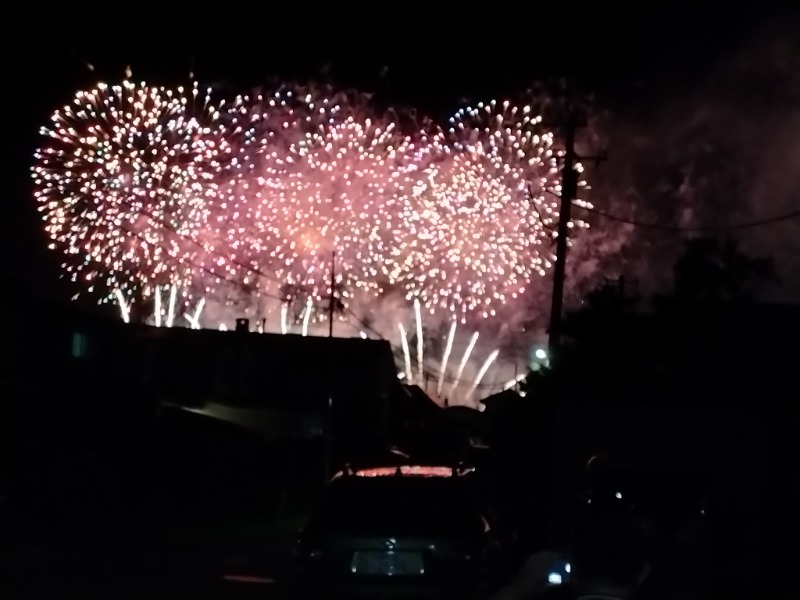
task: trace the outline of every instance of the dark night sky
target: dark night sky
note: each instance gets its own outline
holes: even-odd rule
[[[384,100],[413,105],[437,118],[446,117],[461,100],[497,97],[525,89],[532,81],[564,75],[626,110],[654,95],[670,93],[693,84],[706,68],[750,36],[768,19],[783,17],[762,3],[735,9],[735,3],[669,2],[655,3],[633,2],[493,2],[448,4],[448,11],[422,4],[372,4],[368,10],[303,3],[270,4],[264,10],[250,10],[247,3],[201,5],[185,5],[179,12],[165,3],[141,3],[150,10],[125,12],[130,5],[69,4],[84,7],[81,14],[64,9],[44,9],[35,3],[16,2],[15,19],[4,19],[2,26],[5,104],[4,119],[4,169],[7,185],[2,217],[3,274],[49,288],[55,261],[45,250],[31,196],[28,172],[39,129],[53,109],[67,102],[77,87],[122,79],[126,65],[131,65],[135,78],[165,84],[187,81],[191,64],[202,84],[227,84],[239,92],[270,79],[328,79],[333,83],[377,91]],[[387,78],[378,76],[388,66]]]

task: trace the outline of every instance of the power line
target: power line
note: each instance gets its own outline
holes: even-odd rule
[[[253,274],[255,274],[280,285],[284,284],[274,276],[269,275],[250,265],[245,264],[230,258],[231,257],[215,249],[211,249],[195,239],[179,231],[171,224],[167,222],[162,218],[157,216],[150,212],[133,206],[130,200],[124,198],[122,202],[130,206],[139,212],[152,220],[181,239],[190,242],[202,250],[217,256],[230,263],[243,269],[249,270]],[[147,244],[153,243],[145,239],[143,239]]]
[[[351,308],[344,306],[344,310],[352,316],[362,327],[378,337],[382,341],[389,343],[396,357],[404,360],[402,349],[394,344],[368,323],[364,322]],[[188,240],[202,249],[208,251],[202,244],[178,231],[170,224],[146,211],[142,211],[146,215],[182,239]],[[231,279],[223,274],[219,274],[203,265],[187,260],[189,264],[204,271],[213,276],[221,279],[232,285],[241,287],[243,289],[249,289],[248,285]],[[232,261],[230,262],[253,273],[263,276],[267,279],[277,283],[282,284],[278,279],[268,276],[252,266]],[[423,374],[433,377],[439,376],[438,370],[423,364]],[[286,302],[286,298],[260,291],[258,295],[277,300],[282,303]],[[122,229],[149,244],[153,244],[137,232],[122,226]],[[480,383],[475,389],[490,388],[496,387],[487,383]],[[459,381],[454,377],[445,373],[445,378],[450,382]],[[224,259],[229,260],[221,252],[211,251]],[[163,249],[169,252],[163,245],[157,244]]]
[[[793,219],[800,217],[800,208],[783,214],[752,221],[739,223],[731,225],[717,226],[680,226],[640,221],[611,214],[601,210],[578,204],[574,204],[574,208],[586,211],[604,218],[638,227],[657,230],[677,232],[706,232],[710,233],[740,230],[764,226]]]
[[[344,310],[357,321],[359,325],[390,345],[396,358],[404,359],[402,348],[397,346],[387,339],[378,331],[369,324],[360,319],[356,313],[350,308],[345,306]],[[221,279],[232,285],[241,287],[244,289],[250,287],[245,284],[233,280],[222,274],[217,273],[205,266],[191,261],[187,261],[191,265],[204,271],[213,276]],[[438,377],[439,371],[428,365],[423,364],[423,374],[432,377]],[[148,244],[153,244],[137,232],[123,226],[120,228]],[[264,292],[260,292],[259,295],[280,301],[282,303],[286,301],[285,298]],[[476,389],[495,388],[495,385],[487,383],[482,383],[475,387]],[[449,382],[455,382],[460,381],[453,376],[446,373],[444,378]],[[170,251],[163,246],[159,246],[168,252]],[[180,237],[182,234],[175,232]],[[352,324],[348,318],[348,323]],[[244,265],[243,268],[249,268]]]
[[[618,216],[584,204],[573,201],[572,207],[576,209],[591,213],[607,219],[631,225],[636,227],[675,232],[718,232],[731,231],[758,227],[789,220],[800,217],[800,209],[795,209],[789,212],[752,221],[723,226],[678,226],[674,225],[640,221],[630,218]],[[551,189],[544,188],[544,191],[560,199],[561,195]]]
[[[402,349],[395,345],[369,324],[360,319],[353,310],[345,306],[344,310],[348,313],[365,329],[377,336],[380,340],[388,342],[395,352],[402,353]],[[188,240],[203,249],[209,251],[201,243],[179,232],[172,226],[154,215],[143,211],[148,216],[179,237]],[[204,266],[191,261],[187,261],[191,265],[201,269],[213,276],[239,287],[248,288],[246,284],[234,281],[224,275],[219,274]],[[230,262],[255,274],[260,275],[271,281],[282,284],[278,279],[267,275],[254,267],[231,260]],[[286,303],[286,298],[265,292],[259,292],[259,295],[274,299]],[[126,228],[121,228],[148,243],[151,243],[138,233]],[[424,368],[423,372],[428,375],[438,375],[438,372],[433,371],[429,368]],[[218,251],[210,251],[227,260],[230,260]],[[482,384],[477,387],[493,387],[488,384]],[[446,375],[452,382],[456,379]]]
[[[205,266],[190,260],[186,260],[190,265],[203,271],[234,286],[237,286],[245,290],[249,290],[250,286],[241,282],[235,281],[223,274],[218,273]],[[124,226],[119,227],[149,245],[155,245],[169,253],[169,249],[160,244],[155,244],[143,236],[138,232],[131,230]],[[284,302],[287,300],[280,296],[260,291],[258,296],[262,296]],[[182,235],[176,232],[177,235]]]

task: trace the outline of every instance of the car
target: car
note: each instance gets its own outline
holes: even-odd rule
[[[492,544],[489,525],[479,509],[472,492],[468,469],[439,466],[401,465],[342,471],[332,479],[298,539],[295,574],[295,595],[302,598],[327,597],[412,597],[481,598],[485,592]]]

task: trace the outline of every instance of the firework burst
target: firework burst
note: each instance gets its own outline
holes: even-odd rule
[[[407,113],[377,112],[368,95],[313,85],[291,86],[214,103],[196,87],[172,90],[125,81],[121,86],[100,85],[76,95],[71,103],[54,114],[34,163],[35,194],[52,247],[65,253],[64,272],[88,291],[117,302],[124,320],[132,320],[131,304],[143,296],[149,299],[153,325],[227,328],[240,315],[254,319],[260,331],[312,334],[327,317],[332,292],[339,304],[337,317],[365,337],[373,334],[398,342],[404,377],[421,385],[433,374],[437,398],[469,402],[489,369],[499,372],[497,338],[490,339],[491,349],[476,349],[478,333],[494,326],[476,322],[516,303],[551,266],[560,190],[558,141],[531,107],[493,102],[458,111],[445,130]],[[425,311],[433,331],[442,329],[441,349],[422,325]],[[431,373],[427,361],[430,340],[437,364]],[[471,379],[472,383],[458,394],[455,389]]]
[[[430,310],[443,309],[465,316],[476,312],[485,317],[496,314],[494,308],[522,295],[534,274],[543,274],[551,264],[552,226],[558,218],[558,198],[546,192],[558,193],[558,167],[553,135],[542,126],[541,119],[527,106],[519,107],[506,103],[492,102],[461,110],[450,120],[451,127],[446,135],[438,135],[426,149],[426,164],[402,212],[404,239],[393,248],[391,277],[403,282],[409,295],[421,298]]]
[[[318,300],[328,290],[331,255],[335,248],[345,269],[342,274],[357,284],[367,280],[360,269],[364,259],[353,260],[349,240],[356,234],[342,232],[342,222],[353,217],[346,212],[357,209],[356,202],[363,194],[367,202],[371,191],[367,177],[380,180],[373,170],[392,135],[374,128],[361,107],[364,97],[334,92],[326,88],[311,86],[291,86],[274,93],[240,98],[227,112],[231,125],[235,125],[240,145],[230,168],[221,173],[215,186],[214,215],[209,225],[217,232],[218,248],[226,248],[221,254],[227,258],[228,276],[256,290],[272,289],[277,282],[287,297]]]
[[[554,137],[529,107],[493,102],[458,111],[446,131],[407,118],[401,133],[397,115],[375,112],[367,95],[314,86],[291,86],[212,105],[208,96],[198,98],[197,86],[186,93],[127,82],[78,93],[72,103],[54,114],[51,127],[42,130],[49,141],[35,154],[36,195],[53,245],[65,252],[64,270],[91,290],[99,283],[106,297],[147,295],[164,285],[179,289],[183,308],[206,297],[254,296],[276,296],[294,301],[308,320],[307,306],[329,296],[331,266],[336,265],[336,295],[346,303],[358,296],[368,299],[398,290],[430,311],[487,317],[523,294],[531,281],[551,267],[553,227],[558,217],[558,148]]]
[[[263,214],[269,214],[264,227],[268,230],[269,247],[262,248],[263,264],[269,265],[278,278],[290,284],[307,290],[316,297],[328,293],[332,259],[335,254],[341,295],[345,297],[359,291],[371,293],[380,292],[384,258],[395,228],[393,218],[398,212],[407,188],[404,158],[411,143],[397,132],[394,124],[376,117],[367,117],[360,121],[351,115],[341,115],[309,132],[289,146],[285,155],[276,157],[265,169],[266,180],[279,182],[261,202]]]
[[[126,82],[119,86],[99,85],[91,90],[77,93],[72,102],[53,114],[50,127],[42,130],[49,142],[38,150],[33,170],[37,197],[53,247],[61,248],[67,257],[62,267],[76,280],[81,279],[91,291],[96,284],[111,293],[120,289],[127,295],[150,291],[157,283],[185,283],[194,277],[194,269],[185,239],[196,239],[207,216],[206,198],[213,175],[229,151],[225,138],[227,130],[216,122],[216,111],[205,98],[198,102],[196,86],[188,96],[181,87],[175,91]]]

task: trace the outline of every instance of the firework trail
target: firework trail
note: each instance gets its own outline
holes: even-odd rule
[[[472,336],[459,364],[452,385],[451,385],[448,393],[448,397],[452,398],[454,395],[457,387],[461,380],[465,368],[477,343],[480,334],[476,331]]]
[[[440,368],[440,373],[437,385],[437,396],[441,398],[445,374],[446,374],[450,355],[452,351],[453,344],[457,327],[457,321],[453,318],[449,331],[446,342],[441,365]]]
[[[195,309],[194,313],[190,315],[186,315],[185,317],[189,324],[192,329],[201,329],[201,325],[200,318],[202,314],[203,310],[205,306],[205,298],[201,298]]]
[[[404,370],[406,381],[412,383],[413,373],[412,375],[410,352],[406,331],[402,324],[403,323],[398,323],[398,327],[400,334],[404,363]]]
[[[419,301],[415,298],[414,302],[414,306],[416,329],[416,346],[418,370],[418,380],[419,386],[423,384],[425,379],[424,350],[424,341],[422,319],[421,310]]]
[[[115,294],[120,310],[122,320],[126,323],[130,323],[130,306],[126,300],[125,297],[119,289],[115,290]]]
[[[471,399],[479,385],[491,366],[497,358],[499,354],[499,350],[494,350],[485,361],[479,370],[474,380],[464,398],[468,401]]]

